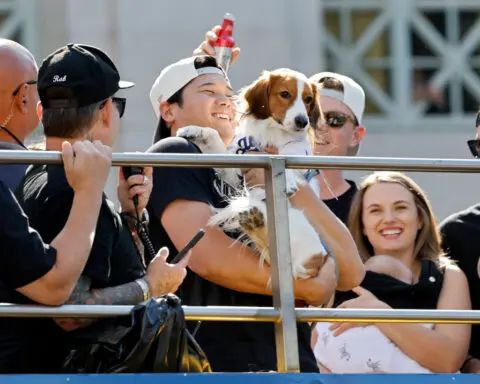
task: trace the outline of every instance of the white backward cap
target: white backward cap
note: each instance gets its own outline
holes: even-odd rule
[[[334,78],[338,80],[342,83],[344,91],[340,92],[335,90],[327,89],[321,89],[319,94],[334,98],[346,104],[351,110],[357,119],[359,124],[362,124],[363,115],[365,107],[365,94],[363,89],[359,84],[349,77],[337,73],[329,72],[322,72],[311,76],[310,81],[318,84],[321,79],[328,77]]]
[[[228,79],[225,73],[222,69],[215,67],[205,67],[197,69],[195,67],[195,60],[198,56],[189,57],[176,62],[164,68],[156,79],[150,90],[150,101],[157,117],[160,118],[159,103],[167,100],[191,81],[200,75],[209,74],[219,74]]]

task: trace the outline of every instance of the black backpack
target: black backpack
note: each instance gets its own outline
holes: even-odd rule
[[[175,373],[193,373],[211,372],[211,367],[205,354],[186,328],[184,314],[179,297],[169,294],[156,299],[151,299],[134,307],[130,315],[120,319],[104,330],[94,343],[72,350],[64,362],[63,369],[65,373]]]

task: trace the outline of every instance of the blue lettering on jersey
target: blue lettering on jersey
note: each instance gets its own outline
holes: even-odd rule
[[[244,154],[249,151],[255,151],[259,152],[259,150],[255,145],[254,140],[250,137],[241,137],[241,138],[237,140],[237,148],[235,152],[237,154]]]

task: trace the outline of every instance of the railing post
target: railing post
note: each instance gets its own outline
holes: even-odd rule
[[[271,275],[274,307],[280,311],[281,321],[275,324],[275,330],[277,361],[277,372],[299,372],[299,360],[296,317],[294,299],[292,272],[290,249],[288,215],[288,200],[286,194],[285,159],[273,157],[269,161],[269,166],[266,171],[267,216],[269,240],[269,249],[271,260]]]

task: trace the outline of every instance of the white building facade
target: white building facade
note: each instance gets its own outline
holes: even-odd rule
[[[361,151],[361,156],[470,158],[466,142],[475,135],[474,121],[480,98],[480,57],[478,53],[480,38],[480,2],[476,0],[273,0],[139,0],[0,0],[0,36],[16,39],[28,47],[41,63],[42,58],[55,49],[70,42],[81,42],[99,46],[112,57],[124,78],[136,82],[136,87],[127,92],[127,108],[116,151],[142,151],[151,143],[155,121],[148,97],[149,88],[161,69],[170,63],[190,54],[203,38],[207,28],[220,23],[225,12],[231,12],[236,16],[235,39],[242,49],[240,60],[230,71],[231,82],[237,88],[247,84],[257,77],[264,68],[292,67],[309,75],[324,70],[331,70],[349,75],[358,81],[365,89],[368,99],[365,122],[367,133]],[[479,200],[477,175],[417,173],[412,175],[427,192],[440,219]],[[357,182],[364,173],[348,172]],[[113,195],[115,181],[113,175],[108,190]]]

